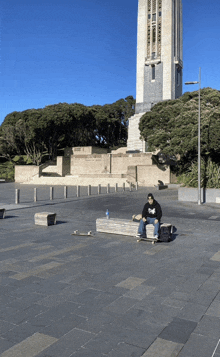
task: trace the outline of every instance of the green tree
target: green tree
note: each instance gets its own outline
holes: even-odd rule
[[[197,160],[198,150],[198,91],[194,92],[188,92],[178,99],[161,102],[155,105],[150,112],[148,112],[142,116],[139,127],[141,135],[148,144],[149,151],[160,150],[161,153],[168,156],[176,156],[178,159],[178,164],[175,171],[179,174],[190,168],[191,163]],[[209,158],[216,163],[220,164],[220,91],[209,88],[205,88],[201,90],[201,156],[206,164]]]
[[[128,118],[134,115],[134,109],[135,101],[132,96],[129,96],[124,99],[121,99],[112,104],[107,104],[103,106],[92,106],[91,108],[94,116],[96,120],[96,128],[95,135],[96,133],[97,144],[103,146],[108,147],[117,147],[126,145],[127,138],[127,134]]]
[[[39,165],[42,159],[43,153],[47,153],[50,159],[54,159],[57,155],[57,150],[69,146],[88,146],[92,145],[110,147],[126,145],[127,135],[127,121],[130,116],[134,114],[134,106],[135,100],[131,95],[123,99],[121,99],[112,104],[107,104],[103,106],[87,106],[76,103],[71,104],[65,103],[60,103],[47,106],[41,109],[30,109],[20,112],[14,112],[7,115],[0,128],[0,154],[10,160],[13,156],[26,154],[34,164]]]

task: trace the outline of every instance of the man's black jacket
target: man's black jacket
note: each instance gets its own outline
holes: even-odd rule
[[[148,201],[144,206],[142,213],[142,218],[146,218],[148,217],[152,218],[156,218],[159,222],[162,216],[162,211],[160,206],[158,202],[154,199],[153,203],[150,205]]]

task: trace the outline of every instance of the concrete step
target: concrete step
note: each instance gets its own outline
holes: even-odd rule
[[[50,177],[42,176],[39,178],[35,177],[34,179],[27,182],[23,182],[23,184],[49,185],[51,186],[55,185],[74,186],[80,185],[81,186],[86,186],[90,185],[93,186],[97,186],[100,184],[103,186],[107,186],[109,183],[111,187],[112,187],[116,185],[117,182],[118,186],[118,187],[122,187],[124,182],[125,183],[125,187],[129,187],[129,183],[128,183],[126,178],[122,178],[118,177],[114,178],[110,177],[76,177],[72,176],[60,177]]]

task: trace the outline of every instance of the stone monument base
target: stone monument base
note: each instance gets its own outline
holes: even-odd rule
[[[40,166],[32,166],[28,165],[20,166],[15,166],[15,182],[46,185],[95,185],[99,184],[104,185],[110,184],[115,186],[116,182],[120,187],[125,183],[126,185],[138,183],[139,186],[153,186],[158,185],[158,181],[166,184],[170,183],[170,167],[165,165],[159,167],[152,160],[152,153],[148,152],[129,152],[128,147],[120,148],[109,153],[95,153],[88,154],[88,152],[93,152],[93,150],[86,150],[86,146],[82,148],[68,148],[65,150],[64,157],[57,157],[57,161],[56,165],[48,165],[44,164]]]

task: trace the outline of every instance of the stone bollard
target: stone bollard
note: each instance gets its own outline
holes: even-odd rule
[[[118,192],[118,183],[116,183],[115,186],[115,192]]]
[[[20,189],[15,189],[15,204],[19,204],[20,202]]]
[[[53,200],[54,196],[54,187],[50,187],[50,200]]]
[[[37,202],[37,188],[34,188],[34,202]]]
[[[98,187],[98,194],[101,194],[101,184],[99,184]]]
[[[107,184],[107,193],[110,193],[110,184]]]
[[[131,193],[132,190],[132,183],[130,181],[130,188],[129,189]]]
[[[67,194],[68,194],[67,190],[67,186],[64,186],[64,199],[67,199]]]
[[[91,194],[91,185],[88,185],[88,196],[92,195]]]
[[[80,197],[80,185],[77,185],[77,197]]]
[[[138,182],[136,182],[136,190],[138,190]]]
[[[123,183],[123,191],[125,191],[125,183]]]

